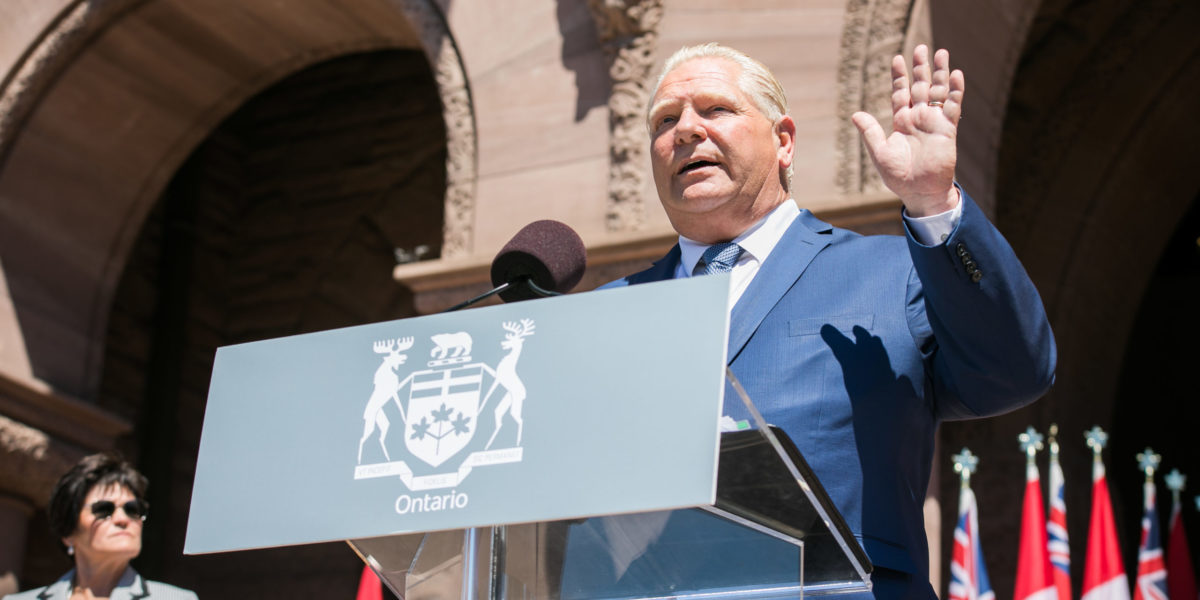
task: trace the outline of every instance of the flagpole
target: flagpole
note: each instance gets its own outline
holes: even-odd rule
[[[1053,576],[1058,593],[1059,600],[1071,600],[1073,596],[1070,575],[1070,547],[1067,529],[1066,508],[1064,491],[1065,479],[1059,460],[1060,447],[1057,440],[1058,426],[1052,423],[1049,429],[1048,441],[1049,451],[1049,515],[1046,526],[1048,541],[1048,551],[1053,569]]]
[[[994,594],[991,588],[984,561],[979,536],[976,499],[970,486],[970,475],[976,470],[979,459],[964,447],[961,452],[952,457],[955,472],[960,475],[960,498],[957,524],[954,531],[954,544],[950,569],[949,600],[994,600]]]
[[[1093,450],[1093,470],[1092,505],[1087,544],[1081,600],[1130,600],[1129,583],[1124,570],[1102,455],[1109,436],[1097,425],[1084,434],[1088,447]]]
[[[1169,525],[1167,548],[1167,578],[1168,596],[1180,600],[1192,600],[1197,598],[1197,587],[1190,553],[1182,520],[1182,492],[1186,486],[1186,477],[1175,468],[1165,476],[1165,480],[1172,493],[1172,509]]]
[[[1058,600],[1057,589],[1054,584],[1048,549],[1048,545],[1039,474],[1036,465],[1036,453],[1043,449],[1043,436],[1030,426],[1018,436],[1019,447],[1026,456],[1026,480],[1018,555],[1018,567],[1014,590],[1014,600]]]
[[[1138,553],[1138,569],[1134,592],[1134,600],[1168,600],[1166,584],[1167,573],[1160,540],[1156,503],[1156,491],[1154,475],[1161,463],[1161,456],[1148,447],[1137,455],[1139,467],[1145,474],[1144,489],[1144,511],[1142,521],[1141,541]]]

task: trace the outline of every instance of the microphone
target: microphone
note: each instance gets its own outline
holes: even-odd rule
[[[563,223],[551,220],[542,220],[531,223],[523,228],[502,248],[493,261],[491,269],[492,285],[513,284],[500,292],[500,297],[507,302],[511,302],[565,293],[570,291],[581,279],[586,268],[586,252],[583,242],[575,231]]]
[[[575,231],[561,222],[550,220],[540,220],[526,225],[503,247],[493,260],[490,275],[495,289],[444,311],[451,312],[471,305],[498,293],[505,302],[511,302],[558,295],[568,292],[580,281],[586,268],[586,250],[582,241]]]

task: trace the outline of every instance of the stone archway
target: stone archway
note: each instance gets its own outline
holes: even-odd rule
[[[442,241],[446,150],[440,103],[429,66],[420,50],[386,50],[338,57],[296,73],[254,97],[223,122],[182,166],[147,219],[122,277],[111,315],[99,405],[134,420],[139,435],[123,446],[153,483],[148,500],[161,508],[146,528],[138,568],[213,597],[240,596],[241,585],[223,577],[234,572],[275,580],[280,595],[296,580],[311,579],[303,590],[325,589],[329,596],[352,587],[358,561],[343,544],[237,553],[229,556],[182,557],[188,503],[213,359],[218,346],[414,316],[410,295],[391,278],[399,242],[407,249],[423,246],[436,258]]]
[[[0,347],[0,394],[5,414],[21,420],[0,419],[1,432],[25,434],[36,443],[4,448],[6,469],[0,475],[0,494],[11,494],[20,506],[3,514],[27,520],[31,509],[43,502],[56,475],[83,452],[112,446],[119,438],[127,451],[137,445],[123,437],[140,418],[133,404],[105,402],[106,411],[96,406],[110,348],[106,345],[113,303],[137,240],[155,206],[182,163],[220,122],[249,98],[295,72],[338,56],[403,48],[424,56],[445,127],[438,244],[444,257],[469,252],[473,236],[475,149],[473,110],[462,63],[438,6],[432,0],[356,0],[334,3],[312,0],[284,3],[249,3],[221,0],[202,3],[174,0],[50,0],[24,12],[15,27],[27,40],[23,51],[2,55],[11,60],[0,83]],[[0,550],[7,570],[11,551],[23,547],[22,539],[9,539]],[[29,568],[63,570],[35,553]],[[28,539],[43,542],[37,512]],[[32,478],[11,475],[33,471],[46,475]],[[50,556],[58,550],[41,544]],[[403,247],[402,238],[387,241]]]
[[[129,0],[107,3],[76,2],[66,5],[11,71],[0,90],[0,107],[6,108],[0,130],[0,254],[17,321],[11,329],[21,332],[28,365],[0,365],[21,377],[46,382],[58,392],[72,397],[93,398],[98,382],[108,308],[127,255],[146,215],[180,164],[213,127],[249,97],[288,74],[334,56],[386,48],[423,48],[435,70],[448,137],[445,256],[462,255],[471,249],[475,169],[474,125],[466,79],[456,50],[437,7],[427,0],[358,0],[332,5],[323,2],[249,3],[220,0],[202,5],[176,0]]]

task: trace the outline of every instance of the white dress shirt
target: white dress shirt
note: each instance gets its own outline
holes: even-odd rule
[[[742,247],[743,251],[731,272],[730,308],[736,305],[763,263],[799,214],[799,208],[793,199],[788,199],[732,241]],[[961,200],[954,208],[940,214],[924,217],[911,217],[904,213],[903,217],[916,241],[927,246],[935,246],[944,242],[960,221],[962,212]],[[680,236],[679,241],[681,253],[680,263],[676,266],[674,278],[691,277],[708,245]]]

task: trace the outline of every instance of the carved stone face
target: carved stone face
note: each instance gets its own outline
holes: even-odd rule
[[[722,58],[701,58],[685,62],[666,75],[652,99],[650,114],[652,167],[659,198],[673,226],[681,235],[703,243],[714,243],[734,239],[786,199],[786,169],[791,164],[794,138],[794,125],[787,115],[774,124],[759,110],[750,95],[739,87],[740,66]]]

